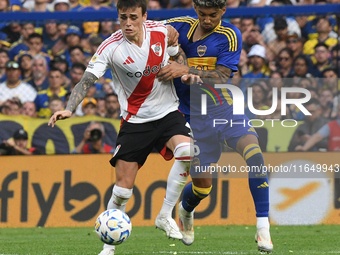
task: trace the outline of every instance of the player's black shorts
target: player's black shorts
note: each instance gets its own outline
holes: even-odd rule
[[[166,142],[172,137],[176,135],[183,135],[189,137],[191,136],[191,130],[182,114],[178,111],[175,111],[168,114],[161,119],[155,121],[139,124],[123,121],[116,143],[116,149],[112,159],[110,161],[111,165],[115,166],[117,159],[120,159],[129,162],[137,162],[140,168],[144,164],[148,156],[155,147],[166,160],[170,160],[173,156],[172,151],[166,148]]]

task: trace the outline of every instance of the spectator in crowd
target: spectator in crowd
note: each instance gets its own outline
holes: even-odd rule
[[[102,86],[102,91],[106,93],[107,94],[115,93],[114,92],[114,90],[111,84],[113,84],[113,82],[111,81],[105,81],[103,85]]]
[[[109,6],[103,5],[101,0],[90,0],[90,4],[81,8],[78,9],[79,12],[90,11],[109,11],[113,9]],[[92,22],[84,22],[83,25],[84,34],[86,37],[94,33],[94,34],[98,33],[99,27],[99,22],[95,21],[90,21]]]
[[[13,60],[15,56],[19,54],[21,50],[22,51],[28,51],[29,49],[29,35],[33,34],[35,31],[35,25],[34,23],[26,22],[25,24],[21,25],[21,29],[20,32],[21,36],[20,39],[12,44],[10,49],[9,52],[9,56],[11,60]]]
[[[105,99],[105,95],[103,99],[103,97],[97,97],[96,99],[97,103],[96,110],[96,115],[102,117],[106,117],[107,115],[106,105],[104,104],[106,104]]]
[[[276,35],[276,39],[268,43],[266,47],[267,57],[271,60],[275,59],[278,54],[281,50],[287,46],[286,43],[287,34],[288,30],[288,26],[287,22],[285,18],[276,18],[274,22],[274,30]]]
[[[43,32],[42,37],[43,35],[43,46],[51,56],[52,53],[52,49],[57,42],[62,39],[59,37],[59,33],[56,21],[52,20],[46,21]]]
[[[104,40],[104,39],[97,35],[94,35],[89,38],[90,46],[90,54],[93,55],[94,55],[97,50],[97,49],[99,46]]]
[[[41,55],[37,55],[33,58],[32,63],[32,78],[27,82],[31,85],[38,91],[46,90],[47,89],[49,85],[48,80],[48,68],[47,61],[45,57]]]
[[[77,11],[82,7],[84,6],[82,5],[81,5],[80,1],[76,0],[72,0],[68,1],[70,2],[70,11]]]
[[[320,96],[320,102],[322,109],[322,116],[329,119],[333,119],[337,116],[336,109],[335,107],[334,109],[334,96],[330,90],[328,89],[323,89]]]
[[[18,60],[19,65],[21,70],[21,77],[23,81],[27,82],[32,79],[32,56],[29,54],[22,54]]]
[[[9,60],[9,56],[7,51],[3,49],[0,49],[0,83],[5,81],[6,79],[6,64]]]
[[[31,9],[29,9],[33,12],[49,12],[47,5],[48,1],[46,0],[34,0],[34,7]]]
[[[269,83],[270,87],[274,88],[274,87],[278,88],[278,91],[281,91],[281,88],[284,86],[283,77],[282,73],[278,71],[273,71],[272,73],[271,71]]]
[[[70,2],[67,0],[54,0],[54,11],[69,11],[70,9]]]
[[[120,119],[120,107],[117,94],[113,93],[109,94],[108,93],[105,97],[105,104],[107,113],[106,117],[108,118],[115,119]]]
[[[27,132],[23,129],[18,129],[20,130],[15,131],[13,135],[13,140],[11,139],[5,140],[0,146],[0,155],[39,155],[40,153],[36,148],[32,147],[29,149],[27,149],[28,143],[28,136]]]
[[[56,56],[50,63],[50,68],[57,68],[61,70],[65,75],[68,75],[69,73],[69,67],[65,57],[62,55],[60,56]]]
[[[334,120],[324,125],[314,134],[306,141],[304,145],[300,145],[296,146],[295,151],[305,151],[314,150],[315,146],[321,141],[326,138],[327,138],[328,141],[327,146],[327,150],[330,151],[340,151],[340,105],[339,103],[337,111],[338,109],[337,119]]]
[[[50,98],[54,95],[56,95],[61,98],[64,102],[65,100],[65,96],[68,92],[62,87],[63,83],[63,74],[61,70],[56,68],[50,70],[48,76],[49,86],[47,90],[43,90],[39,92],[34,102],[35,102],[38,114],[38,117],[47,118],[48,116],[48,118],[52,115],[51,111],[48,107]]]
[[[24,116],[33,117],[31,118],[36,118],[37,116],[35,103],[34,102],[30,102],[28,101],[23,104],[23,106],[22,115]]]
[[[91,115],[96,115],[96,111],[97,101],[96,99],[89,97],[85,97],[82,104],[82,110],[84,114],[84,116]]]
[[[336,45],[332,48],[331,52],[332,64],[333,66],[338,68],[339,66],[340,68],[340,45],[338,45],[340,44]],[[339,76],[340,74],[340,69],[339,67],[338,74]]]
[[[255,109],[260,110],[266,110],[270,108],[266,105],[266,100],[268,92],[265,87],[265,83],[264,85],[261,81],[257,81],[251,85],[252,91],[252,105]],[[257,116],[249,110],[249,106],[248,104],[245,108],[245,114],[249,119],[253,119]]]
[[[97,34],[93,34],[90,36],[94,36],[93,35],[101,37],[104,40],[111,36],[112,33],[114,33],[113,27],[114,25],[114,21],[110,20],[105,20],[100,22],[98,32]]]
[[[326,68],[328,69],[324,69],[322,73],[322,84],[324,89],[327,89],[331,91],[333,95],[338,95],[339,91],[339,86],[338,75],[336,71],[336,69],[332,68]]]
[[[68,27],[69,27],[68,23],[62,22],[57,24],[58,35],[59,39],[53,46],[50,51],[50,53],[52,56],[56,56],[64,51],[66,46],[66,41],[65,39]]]
[[[161,3],[160,0],[149,0],[147,4],[147,10],[158,10],[162,9]]]
[[[71,66],[76,63],[80,63],[86,65],[87,65],[86,61],[85,60],[85,56],[83,48],[79,46],[74,46],[69,49],[70,54]]]
[[[303,46],[301,38],[295,33],[288,33],[286,37],[286,47],[292,51],[293,53],[293,57],[295,58],[302,53],[302,50]]]
[[[68,87],[66,88],[70,91],[72,91],[75,86],[79,81],[80,83],[81,78],[83,75],[86,69],[85,65],[84,65],[80,63],[74,63],[70,71],[70,83]]]
[[[242,77],[245,74],[249,72],[248,61],[247,53],[244,48],[243,50],[242,48],[241,52],[238,68],[238,69],[241,74]]]
[[[22,51],[17,55],[14,58],[15,61],[19,61],[18,60],[22,55],[27,54],[32,55],[30,56],[34,57],[38,55],[44,56],[46,59],[48,65],[51,60],[51,57],[46,53],[42,51],[43,49],[43,39],[41,35],[37,33],[34,33],[30,35],[28,40],[29,44],[28,43],[29,50],[27,51]]]
[[[76,46],[80,45],[81,35],[82,35],[80,29],[76,26],[70,26],[67,30],[65,37],[66,47],[58,53],[56,54],[59,55],[63,55],[68,63],[69,66],[73,65],[72,64],[70,58],[70,54],[69,49]]]
[[[233,18],[228,21],[240,30],[241,28],[241,18]]]
[[[312,114],[310,115],[306,115],[304,119],[302,124],[298,126],[293,135],[289,144],[288,151],[294,151],[297,145],[304,145],[307,140],[314,134],[325,124],[330,120],[321,116],[322,110],[319,100],[313,98],[303,105],[307,108],[306,109]],[[316,148],[311,148],[310,151],[317,150],[324,148],[327,148],[327,140],[325,139],[316,144]]]
[[[264,43],[268,43],[274,41],[277,37],[277,33],[280,34],[295,33],[299,35],[297,36],[301,36],[301,30],[298,24],[294,18],[290,17],[281,18],[274,20],[275,19],[271,17],[266,20],[263,30],[262,28],[262,35]],[[272,1],[272,3],[275,2],[279,2],[277,1]],[[287,22],[283,22],[283,18],[285,21]],[[278,31],[278,30],[282,30],[283,31]],[[276,25],[275,23],[276,20]]]
[[[314,55],[316,62],[310,69],[310,72],[314,77],[321,78],[323,70],[324,70],[331,67],[330,54],[330,52],[328,46],[324,43],[318,43],[315,47],[315,51]]]
[[[13,61],[10,61],[6,63],[6,81],[1,83],[0,84],[0,104],[8,99],[10,99],[14,97],[18,97],[20,99],[21,103],[25,103],[27,101],[34,101],[35,97],[36,97],[37,93],[34,88],[33,88],[28,84],[20,79],[21,73],[21,71],[18,63]]]
[[[6,34],[2,32],[0,32],[0,49],[3,49],[7,51],[10,49],[11,45],[11,43],[9,41],[7,34]]]
[[[85,131],[84,134],[82,141],[77,145],[71,153],[78,154],[82,153],[83,154],[109,153],[113,153],[114,152],[114,148],[110,146],[103,142],[103,139],[105,135],[105,129],[102,123],[98,122],[92,121],[88,126]]]
[[[269,74],[269,70],[265,64],[266,54],[266,48],[258,44],[253,46],[248,54],[249,61],[250,65],[248,73],[243,75],[244,80],[245,79],[264,78],[268,78],[270,73]]]
[[[324,43],[327,47],[327,49],[332,47],[335,46],[338,42],[337,38],[335,38],[329,37],[329,35],[332,30],[333,29],[329,19],[326,17],[320,17],[316,25],[316,30],[318,34],[318,38],[311,39],[305,42],[303,49],[303,53],[310,56],[314,54],[316,49],[316,45],[320,43]]]
[[[252,27],[251,27],[250,31],[247,31],[241,36],[246,39],[243,40],[243,47],[246,51],[250,51],[250,48],[255,45],[258,44],[264,47],[265,47],[259,26],[255,25]]]
[[[293,61],[293,73],[289,75],[288,74],[288,78],[295,77],[303,77],[301,78],[308,77],[312,77],[312,76],[309,72],[308,74],[308,69],[310,65],[310,61],[307,56],[303,55],[298,55]]]
[[[278,72],[279,70],[282,74],[284,78],[287,77],[293,73],[292,62],[293,64],[293,52],[287,48],[285,48],[281,50],[278,55]]]
[[[13,98],[6,100],[2,107],[2,114],[7,115],[13,116],[17,116],[22,114],[22,104],[20,100],[18,98],[14,97]]]
[[[55,112],[63,110],[65,108],[64,106],[64,102],[62,98],[61,98],[57,95],[53,95],[49,98],[49,102],[48,107],[51,113],[52,116]]]
[[[173,6],[173,8],[186,8],[188,9],[193,8],[193,1],[191,0],[179,0],[177,5]]]

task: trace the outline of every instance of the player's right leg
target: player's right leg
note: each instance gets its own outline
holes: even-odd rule
[[[137,174],[138,168],[138,162],[129,162],[122,160],[118,159],[115,164],[116,180],[115,186],[113,187],[112,194],[107,206],[107,209],[117,209],[121,210],[125,212],[125,206],[129,199],[132,195],[135,178]],[[114,255],[115,246],[113,245],[104,244],[103,249],[98,255]]]
[[[194,209],[198,206],[201,201],[209,195],[212,187],[212,181],[210,173],[202,173],[198,176],[192,176],[192,182],[185,187],[183,193],[183,198],[179,205],[178,211],[179,215],[179,226],[183,236],[182,242],[187,245],[191,245],[194,241]]]

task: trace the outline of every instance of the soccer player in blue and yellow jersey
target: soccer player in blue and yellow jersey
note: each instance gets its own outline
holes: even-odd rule
[[[194,7],[198,18],[184,17],[171,19],[166,22],[176,28],[180,35],[178,41],[183,51],[183,62],[187,63],[188,67],[172,62],[161,69],[157,76],[161,80],[166,80],[174,79],[177,94],[180,100],[180,110],[190,122],[195,140],[195,147],[199,148],[199,154],[193,160],[193,166],[201,166],[208,166],[212,163],[216,163],[221,155],[221,150],[219,142],[224,142],[240,154],[249,166],[256,166],[261,170],[264,165],[263,156],[258,141],[258,137],[254,129],[250,126],[237,125],[233,127],[230,124],[212,128],[212,119],[230,119],[234,122],[248,123],[248,118],[244,115],[233,115],[232,105],[233,103],[232,96],[227,89],[215,89],[219,96],[221,106],[216,108],[215,104],[208,96],[207,109],[208,115],[200,115],[200,109],[194,113],[195,105],[192,95],[195,90],[181,83],[178,77],[189,74],[199,75],[203,81],[212,87],[216,84],[226,84],[237,69],[242,46],[242,37],[240,31],[233,25],[220,20],[226,9],[226,0],[194,0]],[[184,188],[183,199],[179,206],[180,226],[183,237],[182,241],[189,246],[194,240],[193,217],[194,210],[201,200],[208,196],[212,188],[212,179],[210,173],[196,173],[191,170],[192,182]],[[255,205],[257,220],[257,232],[255,237],[260,251],[272,251],[273,247],[270,236],[268,216],[269,206],[269,191],[268,180],[266,171],[249,173],[249,185]],[[183,183],[176,182],[176,177],[170,172],[167,185],[166,196],[160,213],[157,218],[162,217],[163,214],[170,213],[177,201],[173,201],[174,194],[182,192]],[[164,224],[160,226],[156,218],[156,226],[166,231],[177,231],[174,227]]]

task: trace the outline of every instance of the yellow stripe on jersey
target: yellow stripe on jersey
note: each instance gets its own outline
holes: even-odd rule
[[[223,28],[225,29],[219,29],[215,31],[218,33],[220,33],[226,35],[229,41],[229,51],[236,51],[237,49],[237,38],[235,33],[232,29],[228,28]]]
[[[179,17],[177,18],[172,18],[167,20],[167,23],[176,22],[185,22],[191,24],[193,24],[196,20],[196,19],[188,17]]]
[[[189,68],[190,67],[193,67],[199,70],[214,70],[216,67],[217,58],[215,57],[197,57],[195,58],[189,58],[187,59]]]
[[[225,98],[228,104],[231,105],[233,104],[233,102],[232,98],[228,92],[226,88],[222,88],[221,90],[224,98]]]
[[[191,23],[191,27],[187,35],[187,38],[190,39],[197,26],[199,22],[199,20],[196,20],[192,25]]]

